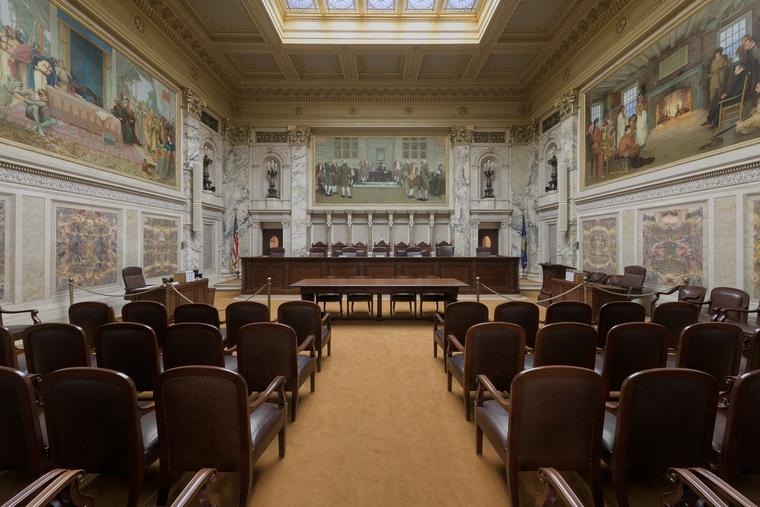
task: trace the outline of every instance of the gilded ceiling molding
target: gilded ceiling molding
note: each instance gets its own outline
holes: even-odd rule
[[[537,123],[534,119],[529,125],[515,125],[509,127],[510,137],[510,143],[513,145],[523,145],[530,144],[535,139],[537,132]]]
[[[573,31],[571,31],[537,69],[532,75],[527,84],[528,89],[532,88],[541,80],[552,74],[551,70],[561,67],[563,63],[569,61],[576,56],[585,45],[595,36],[628,4],[631,0],[611,0],[607,2],[603,2],[591,9],[585,19],[581,20]]]
[[[287,131],[288,137],[288,142],[292,145],[302,145],[306,146],[310,145],[312,135],[309,126],[290,126]]]
[[[249,124],[245,125],[233,124],[230,119],[225,119],[223,128],[224,134],[224,138],[233,145],[251,145],[253,140],[254,126]]]
[[[190,88],[185,88],[183,91],[183,101],[188,115],[196,120],[200,120],[202,111],[208,105]]]
[[[474,131],[472,127],[455,127],[457,126],[451,128],[450,138],[452,145],[463,145],[472,144],[474,137]]]
[[[474,139],[473,139],[475,143],[490,144],[506,144],[506,131],[491,131],[489,132],[474,132]]]
[[[579,96],[577,88],[572,88],[564,93],[554,105],[554,109],[560,114],[560,121],[562,121],[573,115],[577,109]]]
[[[332,88],[250,88],[235,97],[235,103],[275,103],[279,102],[343,104],[362,103],[384,104],[407,103],[455,104],[468,103],[523,103],[527,100],[525,90],[512,88],[506,89],[492,88],[439,88],[435,89],[401,88]]]

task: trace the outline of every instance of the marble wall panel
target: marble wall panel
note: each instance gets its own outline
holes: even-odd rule
[[[760,298],[760,196],[755,195],[746,199],[744,209],[744,253],[745,263],[744,270],[745,276],[744,285],[747,291],[755,298]]]
[[[626,248],[622,248],[622,266],[635,265],[635,250],[633,246],[635,243],[635,226],[636,214],[634,210],[624,210],[622,217],[622,231],[621,244],[629,246]]]
[[[178,262],[179,228],[179,223],[177,219],[153,217],[145,217],[143,223],[143,265],[144,277],[149,278],[164,276],[172,276],[177,272]]]
[[[140,264],[139,257],[139,240],[140,232],[138,211],[134,210],[128,210],[126,213],[126,225],[125,248],[125,253],[124,266],[137,266]]]
[[[25,234],[21,255],[23,259],[22,270],[22,301],[30,301],[42,299],[45,295],[45,283],[44,279],[45,265],[45,198],[24,196],[22,200],[22,227]]]
[[[115,284],[118,279],[119,259],[120,215],[117,211],[61,206],[55,207],[55,291],[60,292],[68,290],[68,280],[72,278],[75,284],[85,287],[92,287]]]
[[[234,146],[225,145],[224,154],[223,183],[225,190],[225,210],[222,239],[222,269],[227,272],[231,271],[231,257],[233,229],[234,220],[236,215],[238,221],[239,253],[241,258],[251,254],[251,226],[250,217],[247,212],[250,207],[251,190],[249,181],[251,161],[251,149],[248,145]]]
[[[735,287],[737,283],[736,258],[737,254],[736,219],[736,196],[727,196],[714,199],[714,223],[713,227],[714,233],[714,286],[724,286]]]
[[[7,217],[8,215],[8,201],[0,196],[0,299],[5,299],[8,294],[8,289],[6,286],[8,283],[8,276],[7,267],[8,269],[7,248],[8,244],[6,238],[9,229]]]
[[[308,249],[306,232],[308,219],[307,213],[308,205],[308,188],[309,147],[305,145],[293,145],[290,152],[291,160],[291,248],[290,255],[297,256],[304,255]]]
[[[582,268],[587,271],[614,274],[619,273],[618,262],[618,217],[588,218],[582,221],[582,249],[583,255]]]
[[[206,272],[211,272],[215,271],[214,257],[216,241],[215,242],[214,227],[214,223],[204,223],[203,228],[203,264],[202,269]]]
[[[678,284],[686,277],[692,285],[704,285],[707,281],[704,262],[705,220],[705,211],[703,207],[693,206],[642,212],[642,253],[643,265],[648,269],[647,282],[654,285],[665,286]]]

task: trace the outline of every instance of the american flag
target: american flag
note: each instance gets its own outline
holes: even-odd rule
[[[233,240],[232,255],[232,266],[234,270],[237,270],[239,262],[239,239],[238,224],[237,215],[235,214],[234,218],[232,240]]]

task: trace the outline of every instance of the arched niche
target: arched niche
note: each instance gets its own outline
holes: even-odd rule
[[[497,179],[507,177],[502,168],[502,163],[499,157],[492,153],[489,153],[482,156],[478,162],[478,170],[480,185],[480,198],[503,198],[499,195]],[[488,186],[489,180],[487,172],[493,172],[490,181],[491,185],[490,192]]]
[[[262,158],[260,163],[261,171],[265,184],[262,191],[265,198],[269,198],[282,199],[282,178],[283,166],[282,159],[277,155],[273,153],[268,153]]]
[[[222,153],[217,148],[214,142],[209,139],[202,144],[201,155],[204,168],[204,191],[213,191],[217,193],[221,192],[222,174],[222,162],[221,164]]]

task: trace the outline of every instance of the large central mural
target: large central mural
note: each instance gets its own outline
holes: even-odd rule
[[[370,136],[366,137],[317,137],[314,143],[314,156],[315,166],[312,174],[312,202],[317,205],[393,205],[416,206],[444,206],[448,204],[448,183],[447,139],[443,137],[401,137]]]
[[[68,12],[47,0],[0,0],[0,141],[30,148],[87,165],[174,188],[178,187],[177,135],[178,101],[176,92],[132,60]]]
[[[723,149],[756,142],[760,134],[760,109],[757,104],[760,93],[760,49],[756,36],[760,31],[760,0],[713,0],[630,59],[625,61],[585,93],[584,185],[598,184],[715,153]]]

